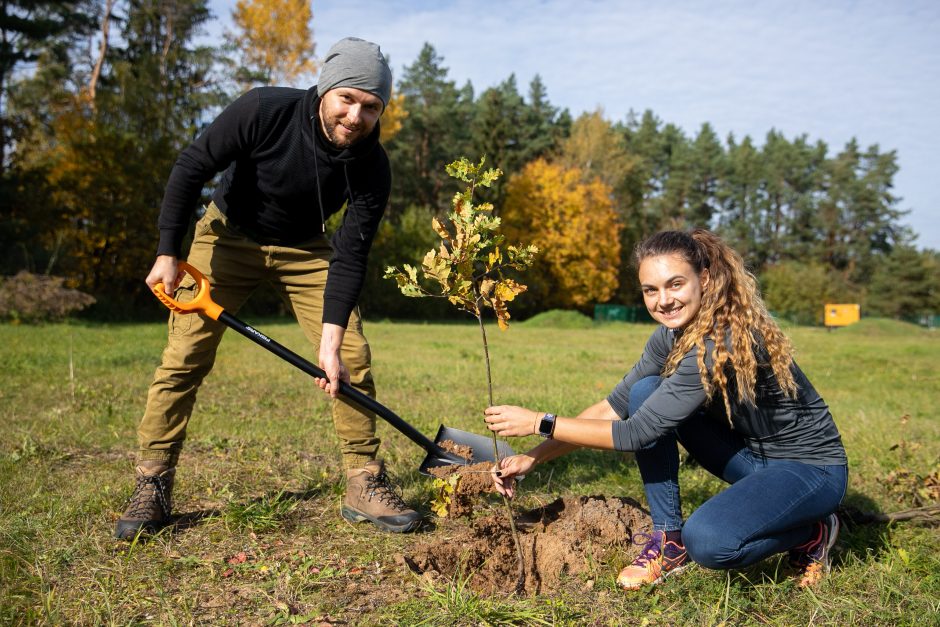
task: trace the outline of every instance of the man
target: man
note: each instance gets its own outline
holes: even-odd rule
[[[421,515],[407,507],[389,483],[381,461],[376,460],[375,416],[337,397],[341,379],[367,394],[375,396],[369,349],[356,305],[363,283],[368,253],[390,194],[391,176],[388,158],[379,142],[379,120],[390,97],[392,76],[378,45],[354,37],[335,43],[325,58],[316,87],[305,90],[271,87],[254,88],[234,101],[179,157],[169,177],[158,223],[160,235],[156,261],[145,281],[152,288],[159,282],[182,303],[193,298],[194,280],[178,270],[182,241],[203,186],[219,172],[225,171],[204,216],[197,223],[188,261],[208,277],[216,303],[235,313],[258,285],[268,282],[283,295],[308,338],[318,349],[318,362],[329,378],[316,383],[332,397],[334,427],[341,441],[348,486],[341,514],[351,521],[369,520],[386,531],[407,532],[418,526]],[[168,344],[148,394],[145,412],[138,429],[139,449],[135,490],[115,529],[117,538],[132,539],[140,532],[156,530],[169,523],[176,466],[199,386],[212,367],[225,326],[201,314],[170,314]],[[346,204],[342,225],[328,242],[323,223]]]

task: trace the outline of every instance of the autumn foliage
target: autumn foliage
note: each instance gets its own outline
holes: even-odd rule
[[[383,113],[380,126],[381,138],[381,142],[385,143],[392,140],[402,128],[404,119],[409,115],[405,103],[405,96],[402,94],[393,94],[390,99]]]
[[[147,180],[147,168],[158,161],[156,154],[144,154],[149,149],[135,142],[133,137],[101,122],[93,113],[77,104],[61,112],[52,122],[58,141],[48,152],[47,179],[53,192],[50,199],[60,208],[57,224],[47,233],[48,245],[63,258],[59,265],[68,270],[76,284],[92,292],[111,291],[119,293],[128,288],[127,268],[145,268],[153,258],[153,238],[146,227],[153,218],[153,210],[142,196],[142,181]],[[160,189],[154,189],[150,197],[155,197]],[[164,161],[164,169],[170,164]]]
[[[539,278],[532,282],[552,288],[539,296],[542,307],[576,308],[610,300],[617,288],[617,278],[620,259],[620,224],[614,207],[610,188],[597,178],[584,183],[582,171],[576,167],[565,167],[539,159],[528,164],[509,182],[506,201],[502,214],[506,236],[513,239],[524,238],[538,246],[541,253],[531,273]]]
[[[466,189],[455,194],[448,224],[432,217],[431,226],[442,240],[438,248],[428,251],[421,263],[422,277],[415,266],[404,264],[401,268],[389,266],[384,276],[395,279],[403,294],[410,297],[435,296],[446,298],[454,305],[480,319],[485,306],[494,309],[500,329],[507,329],[509,317],[508,303],[527,288],[504,273],[509,270],[524,270],[531,265],[539,249],[535,246],[504,245],[504,237],[499,231],[501,219],[492,215],[493,207],[490,203],[473,204],[473,195],[477,187],[489,187],[503,173],[497,169],[483,170],[484,160],[475,165],[464,158],[447,165],[448,175],[467,184]]]
[[[301,78],[311,76],[318,70],[314,61],[314,45],[310,24],[312,18],[311,3],[307,0],[238,0],[232,15],[232,20],[240,32],[234,36],[234,42],[242,55],[243,71],[242,78],[245,83],[258,82],[270,84],[291,84]]]

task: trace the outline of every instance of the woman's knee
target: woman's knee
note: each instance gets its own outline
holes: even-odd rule
[[[652,395],[662,382],[662,377],[656,376],[650,376],[639,380],[631,386],[628,408],[629,415],[633,414],[640,408],[647,398]]]
[[[739,564],[741,542],[729,532],[718,525],[697,523],[691,516],[682,529],[682,539],[690,558],[695,562],[707,568],[719,570],[733,568]]]

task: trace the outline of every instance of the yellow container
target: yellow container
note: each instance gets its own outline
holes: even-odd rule
[[[824,307],[824,325],[828,327],[838,327],[850,325],[856,323],[860,320],[860,304],[826,304]]]

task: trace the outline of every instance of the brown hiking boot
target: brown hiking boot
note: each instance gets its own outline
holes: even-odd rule
[[[421,515],[414,510],[408,508],[396,490],[390,483],[381,461],[374,460],[369,462],[362,468],[347,470],[347,489],[342,508],[342,517],[352,522],[370,521],[383,530],[392,532],[403,533],[414,530],[421,523]]]
[[[172,506],[172,498],[175,470],[163,462],[141,461],[136,468],[136,486],[125,511],[116,523],[115,537],[119,539],[132,540],[140,533],[154,533],[169,523]]]

